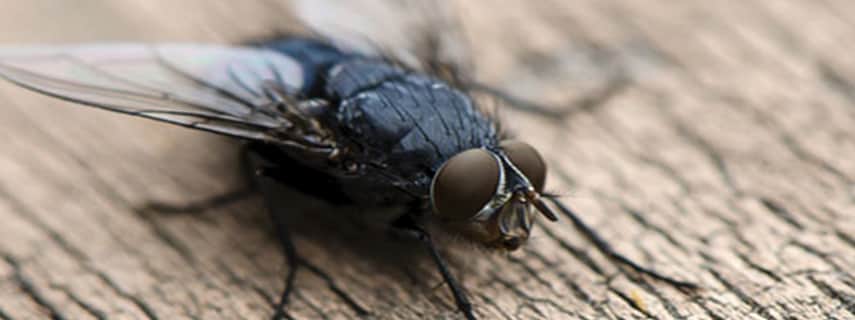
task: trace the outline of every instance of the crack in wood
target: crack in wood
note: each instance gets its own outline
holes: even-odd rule
[[[819,61],[816,66],[816,69],[820,75],[820,77],[825,83],[827,88],[845,98],[849,103],[849,107],[855,107],[855,85],[844,76],[839,73],[827,62],[823,61]]]
[[[519,85],[536,105],[576,87],[557,76],[542,79],[551,89],[542,89],[508,71],[510,65],[542,62],[517,60],[516,52],[536,52],[550,60],[533,71],[556,76],[574,60],[594,65],[577,66],[593,79],[606,79],[619,67],[630,82],[609,94],[597,90],[570,109],[560,106],[561,119],[518,113],[521,137],[557,139],[558,143],[541,142],[550,168],[568,168],[574,164],[564,151],[572,138],[597,150],[572,150],[589,161],[610,160],[585,165],[598,171],[549,172],[565,186],[600,193],[599,200],[618,205],[624,213],[596,215],[602,225],[617,217],[642,234],[618,236],[639,256],[656,265],[678,260],[666,254],[673,249],[700,259],[680,266],[720,287],[685,302],[620,268],[610,267],[580,239],[549,224],[541,227],[546,243],[505,264],[495,259],[476,264],[461,262],[482,317],[506,319],[521,317],[613,319],[650,317],[669,318],[731,319],[744,317],[794,319],[805,317],[852,319],[855,284],[850,272],[855,241],[849,229],[855,177],[846,159],[852,158],[855,81],[837,40],[853,34],[850,5],[844,1],[779,5],[764,3],[682,3],[668,6],[605,1],[595,5],[554,0],[536,4],[493,6],[485,17],[481,1],[456,1],[454,11],[464,15],[473,50],[486,68],[477,76],[489,83],[503,83],[496,75],[509,75],[507,85]],[[127,169],[138,165],[174,181],[174,190],[195,191],[223,166],[208,161],[210,147],[171,141],[185,136],[130,122],[107,122],[107,116],[68,113],[61,107],[3,89],[0,131],[9,151],[0,155],[0,170],[6,178],[0,188],[0,218],[10,220],[7,230],[20,239],[2,238],[3,252],[49,252],[57,257],[33,257],[16,267],[0,258],[0,283],[11,289],[0,293],[0,320],[47,316],[51,307],[64,317],[90,316],[99,319],[131,316],[204,318],[241,314],[250,319],[269,316],[279,278],[269,267],[274,245],[250,251],[245,244],[215,248],[236,251],[227,258],[203,250],[209,238],[191,236],[200,231],[177,220],[135,213],[127,192],[151,193],[153,179]],[[380,319],[454,318],[454,308],[443,295],[418,294],[420,272],[398,284],[376,283],[375,267],[337,268],[335,258],[317,264],[342,284],[344,289]],[[199,38],[205,35],[181,26],[180,12],[197,9],[199,19],[241,18],[253,32],[268,29],[277,19],[264,20],[251,4],[213,9],[225,11],[220,17],[188,4],[175,3],[181,10],[169,10],[150,17],[134,4],[105,4],[111,9],[84,8],[111,25],[110,32],[141,21],[169,27],[169,38]],[[285,318],[360,318],[320,281],[311,277],[315,290],[296,290],[298,304]],[[73,25],[63,4],[29,15],[0,21],[29,32],[11,36],[18,42],[49,33],[52,40],[74,35]],[[197,152],[202,156],[182,155],[190,166],[151,165],[125,154],[100,151],[113,149],[135,155],[182,151]],[[102,257],[110,267],[125,267],[146,277],[141,287],[127,287],[118,273],[100,267]],[[53,217],[105,229],[97,244],[75,234],[77,225],[57,223]],[[653,297],[651,308],[635,305],[634,286]],[[199,218],[206,230],[229,232],[220,219]],[[156,37],[147,27],[110,36]],[[665,254],[645,248],[648,235],[667,247]],[[57,24],[32,25],[19,20],[29,17],[52,18]],[[91,206],[63,212],[53,199]],[[554,302],[573,314],[553,312],[553,307],[531,299],[540,297]],[[67,282],[81,270],[98,278],[85,282]],[[242,33],[228,26],[227,39],[204,38],[234,43]],[[64,262],[44,278],[38,267],[58,261]],[[653,195],[638,190],[641,183],[661,184]],[[142,244],[125,236],[123,227],[151,242]],[[235,217],[236,225],[257,227],[258,223]],[[189,266],[189,272],[168,271],[176,263]],[[224,275],[225,281],[210,280],[208,269]],[[509,286],[526,291],[497,296]],[[115,291],[92,295],[92,286]],[[21,275],[35,293],[23,292]],[[128,211],[129,219],[104,210]],[[6,12],[33,11],[28,5]],[[789,261],[804,269],[789,272]],[[768,261],[752,255],[778,258]],[[658,201],[649,207],[642,201]]]
[[[751,295],[746,293],[738,286],[727,280],[722,274],[711,268],[707,271],[724,286],[726,290],[732,293],[749,306],[752,311],[756,311],[760,316],[768,320],[773,320],[778,319],[769,311],[768,307],[756,301]]]
[[[778,203],[774,200],[764,197],[758,199],[762,205],[785,222],[792,226],[798,230],[804,230],[804,226],[799,222],[796,219],[791,213]]]
[[[86,268],[92,273],[98,277],[105,284],[118,296],[123,298],[135,305],[149,320],[158,320],[160,319],[157,314],[151,306],[149,306],[146,300],[138,296],[129,293],[116,284],[108,275],[103,272],[90,268]]]
[[[24,275],[24,272],[20,262],[14,257],[8,254],[3,254],[2,257],[5,262],[12,267],[14,273],[13,276],[18,285],[18,288],[32,301],[41,308],[44,313],[54,320],[62,320],[67,319],[56,305],[50,301],[42,294],[41,290],[28,276]]]
[[[742,253],[736,253],[737,257],[741,260],[748,266],[753,269],[768,277],[776,282],[782,282],[785,280],[781,276],[777,275],[774,271],[762,266],[758,264],[752,260],[746,254]]]
[[[855,316],[855,295],[845,293],[820,280],[813,276],[808,276],[808,279],[824,294],[830,298],[838,301],[841,305],[851,316]]]
[[[60,286],[54,285],[53,287],[65,293],[74,303],[80,307],[90,315],[94,318],[100,320],[104,320],[108,319],[107,313],[97,308],[91,304],[87,302],[81,297],[76,294],[66,286]]]
[[[526,306],[543,317],[546,317],[542,310],[530,303],[537,303],[544,304],[558,311],[571,317],[573,317],[577,314],[574,311],[567,309],[554,301],[546,298],[541,298],[532,296],[517,288],[516,284],[506,280],[498,275],[496,272],[488,272],[488,274],[492,280],[504,287],[504,289],[510,291],[523,300],[518,307],[517,311],[519,314],[520,308]]]

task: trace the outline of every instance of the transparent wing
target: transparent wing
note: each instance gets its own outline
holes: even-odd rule
[[[269,87],[274,86],[276,92],[293,92],[302,85],[303,76],[298,64],[292,58],[264,49],[209,45],[177,44],[148,45],[142,44],[97,44],[77,46],[24,46],[0,47],[0,77],[37,92],[80,104],[235,137],[285,144],[295,144],[283,136],[294,124],[275,110]]]
[[[298,15],[312,31],[342,47],[368,55],[378,55],[393,58],[411,68],[424,71],[433,72],[433,63],[440,62],[458,69],[469,69],[471,63],[468,58],[469,52],[468,44],[463,27],[460,23],[456,4],[445,1],[400,1],[391,6],[386,0],[355,0],[351,1],[319,0],[298,0],[293,2]]]

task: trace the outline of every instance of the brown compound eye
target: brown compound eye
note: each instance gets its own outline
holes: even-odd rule
[[[500,147],[504,150],[508,158],[528,179],[534,187],[537,192],[542,192],[544,187],[546,175],[546,165],[540,154],[530,144],[515,140],[505,140],[500,143]]]
[[[464,221],[469,219],[479,212],[495,193],[499,182],[499,165],[497,161],[486,149],[471,149],[451,157],[439,170],[432,181],[431,190],[431,198],[435,212],[442,220],[451,221]]]

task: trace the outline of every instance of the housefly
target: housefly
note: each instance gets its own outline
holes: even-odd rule
[[[446,265],[432,237],[435,231],[452,234],[489,248],[512,251],[526,244],[537,219],[558,220],[557,212],[567,217],[600,249],[610,257],[639,272],[687,289],[694,285],[664,277],[617,254],[563,204],[543,192],[548,168],[539,152],[528,143],[508,137],[499,130],[495,119],[487,115],[452,73],[440,72],[439,68],[417,71],[384,57],[356,53],[319,39],[289,36],[249,45],[178,44],[103,44],[59,46],[0,47],[0,76],[27,89],[74,103],[242,139],[254,159],[259,178],[272,180],[329,200],[373,208],[400,208],[383,219],[390,230],[413,237],[423,244],[450,289],[459,310],[468,319],[476,318],[466,293]],[[297,256],[281,214],[272,213],[290,265],[287,284],[273,317],[282,316],[297,266],[303,260]]]

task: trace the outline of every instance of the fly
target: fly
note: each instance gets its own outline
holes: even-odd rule
[[[373,208],[394,207],[407,208],[386,217],[385,225],[396,233],[408,235],[422,242],[449,287],[460,312],[468,319],[476,318],[465,292],[448,268],[432,237],[434,230],[452,234],[489,248],[512,251],[526,244],[537,219],[558,220],[558,212],[567,217],[607,256],[637,271],[682,288],[695,288],[693,284],[667,278],[640,266],[614,251],[567,207],[543,191],[548,169],[540,153],[528,143],[505,136],[497,127],[496,120],[481,111],[475,99],[447,73],[414,71],[386,58],[355,53],[318,39],[291,37],[247,45],[171,44],[104,44],[61,46],[0,47],[0,76],[24,88],[78,104],[224,135],[244,140],[261,179],[268,179],[335,202]],[[292,244],[281,213],[271,212],[291,267],[274,318],[282,317],[298,264],[302,261]],[[310,188],[294,176],[321,182]]]

